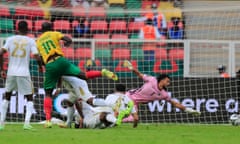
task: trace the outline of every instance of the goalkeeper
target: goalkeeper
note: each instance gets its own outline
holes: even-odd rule
[[[138,104],[151,102],[157,100],[165,100],[170,103],[174,106],[182,110],[195,116],[198,116],[202,113],[198,111],[184,106],[178,102],[172,99],[171,98],[168,93],[167,90],[167,88],[170,84],[171,80],[169,76],[164,74],[158,76],[157,78],[152,76],[149,76],[138,71],[138,69],[134,68],[130,62],[126,60],[124,62],[124,67],[126,67],[130,70],[134,72],[139,78],[143,79],[144,83],[140,88],[138,88],[130,90],[126,93],[129,98],[134,101],[135,108],[137,109]],[[129,116],[129,119],[124,119],[127,121],[132,121],[132,120]]]

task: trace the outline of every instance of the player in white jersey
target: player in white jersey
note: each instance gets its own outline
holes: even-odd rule
[[[134,128],[137,127],[138,121],[138,115],[136,110],[133,106],[133,101],[129,98],[126,95],[126,89],[125,85],[121,84],[117,84],[114,93],[108,95],[105,100],[106,104],[110,106],[114,111],[118,113],[114,115],[118,115],[118,120],[121,120],[116,123],[119,125],[121,123],[122,119],[126,117],[131,114],[134,120],[133,121],[133,126]]]
[[[94,129],[99,128],[101,129],[114,126],[116,125],[118,120],[117,119],[114,114],[114,111],[110,108],[112,107],[105,106],[97,107],[93,107],[85,102],[83,101],[79,101],[75,104],[78,112],[75,118],[77,124],[78,121],[79,123],[79,128],[90,128]]]
[[[20,34],[7,38],[5,45],[0,50],[0,60],[1,76],[4,77],[6,76],[5,72],[3,69],[3,54],[8,51],[9,59],[8,68],[6,80],[5,91],[6,89],[5,97],[2,103],[1,108],[0,130],[4,130],[4,124],[6,117],[7,111],[11,96],[13,91],[16,90],[27,98],[27,106],[25,118],[25,122],[23,128],[23,129],[27,130],[31,130],[32,126],[30,125],[30,121],[33,109],[33,87],[30,75],[29,65],[30,61],[30,54],[32,53],[37,61],[39,65],[39,70],[42,71],[41,59],[38,54],[38,52],[34,39],[27,37],[26,35],[28,32],[28,26],[26,21],[21,21],[18,23],[19,33]]]
[[[62,76],[61,79],[60,84],[61,84],[68,90],[69,96],[67,106],[68,104],[67,111],[67,120],[65,124],[61,124],[58,126],[63,127],[71,127],[71,123],[73,118],[74,110],[75,112],[74,105],[79,99],[81,99],[91,105],[98,106],[106,106],[105,100],[100,98],[95,98],[95,96],[90,92],[86,81],[74,76]]]

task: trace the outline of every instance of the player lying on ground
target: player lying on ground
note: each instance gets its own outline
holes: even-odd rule
[[[61,127],[71,127],[71,123],[73,119],[73,115],[75,111],[74,106],[75,103],[80,99],[81,99],[91,105],[96,106],[106,106],[105,100],[100,98],[95,98],[91,92],[90,92],[86,81],[74,76],[62,76],[61,80],[59,84],[61,85],[62,84],[64,88],[66,88],[69,94],[67,112],[67,120],[65,124],[61,124]]]
[[[138,121],[138,115],[136,109],[132,106],[134,105],[132,100],[129,99],[126,95],[126,89],[125,85],[121,84],[117,84],[115,88],[115,92],[111,94],[110,94],[106,97],[105,101],[108,106],[112,107],[112,109],[116,112],[118,112],[114,115],[118,116],[119,119],[123,119],[124,118],[130,114],[133,118],[133,126],[134,128],[137,127]]]
[[[133,89],[128,91],[126,94],[131,100],[133,100],[135,108],[137,109],[138,105],[138,104],[151,102],[157,100],[165,100],[170,103],[174,106],[182,110],[195,116],[198,116],[202,113],[198,111],[191,108],[188,108],[184,106],[180,103],[172,99],[169,95],[167,91],[167,87],[169,86],[171,81],[169,76],[164,74],[158,76],[157,78],[155,77],[144,74],[143,74],[137,70],[139,69],[134,68],[130,62],[126,60],[125,62],[124,60],[124,66],[135,73],[139,78],[143,79],[144,83],[140,88]],[[132,121],[132,118],[129,117],[129,119],[125,119],[126,121],[128,120]]]
[[[93,125],[96,125],[100,123],[96,124],[92,122],[97,120],[102,122],[107,121],[114,125],[115,124],[120,125],[123,118],[129,115],[129,114],[133,114],[133,115],[135,119],[134,123],[134,127],[136,127],[137,126],[138,118],[136,111],[133,107],[133,103],[129,98],[124,95],[125,93],[125,86],[123,85],[117,85],[114,93],[107,96],[106,103],[100,99],[96,99],[94,98],[93,101],[97,100],[98,101],[98,105],[101,105],[101,107],[93,108],[90,109],[96,109],[90,114],[85,113],[79,112],[83,109],[78,109],[79,113],[83,119],[87,114],[87,119],[84,118],[84,122],[86,127],[89,128],[94,128]],[[91,98],[93,98],[91,94],[88,89],[87,83],[83,80],[73,77],[68,76],[64,76],[63,79],[63,83],[68,90],[71,91],[68,100],[64,100],[66,101],[68,106],[67,111],[67,122],[64,124],[59,124],[60,127],[65,127],[63,128],[71,127],[71,124],[73,116],[74,110],[73,106],[74,102],[77,99],[81,98],[86,99],[83,101],[86,101]],[[71,80],[75,80],[75,85],[78,85],[75,92],[71,87],[71,86],[68,84],[73,84],[68,82]],[[111,113],[115,111],[114,116],[118,118],[115,122],[111,116],[107,116],[108,113]],[[83,92],[86,91],[85,94],[87,95],[81,95],[81,93],[78,93],[79,90]],[[85,108],[88,109],[91,107],[84,104],[85,107],[83,107],[85,112]],[[90,124],[86,121],[91,120]],[[93,114],[92,119],[89,117]],[[79,121],[77,119],[77,125]],[[93,115],[95,115],[96,113],[97,117]],[[96,102],[93,103],[96,105]],[[75,102],[77,105],[78,103]],[[78,95],[75,94],[77,93]]]
[[[71,45],[72,41],[69,37],[65,36],[60,32],[53,31],[52,24],[48,22],[44,22],[42,25],[42,32],[43,32],[37,39],[37,47],[39,52],[42,57],[46,70],[44,76],[44,88],[45,92],[44,105],[43,103],[46,120],[45,127],[49,129],[52,125],[50,121],[51,120],[52,106],[52,93],[55,88],[58,81],[63,75],[70,75],[79,77],[83,79],[88,79],[98,77],[105,76],[114,80],[118,79],[116,75],[108,70],[104,69],[101,71],[95,71],[83,72],[75,65],[65,58],[60,44],[61,39],[64,43],[64,47],[65,45],[67,47]]]

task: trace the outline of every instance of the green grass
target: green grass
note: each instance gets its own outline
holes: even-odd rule
[[[6,125],[5,130],[0,132],[0,143],[3,144],[19,144],[17,143],[26,144],[235,144],[240,142],[239,131],[240,131],[240,127],[236,127],[229,125],[196,125],[174,124],[150,124],[148,125],[144,124],[140,124],[138,128],[132,128],[131,125],[124,124],[119,127],[107,129],[61,129],[54,125],[54,127],[50,129],[46,129],[41,125],[32,125],[38,130],[34,131],[27,131],[22,129],[22,125]]]

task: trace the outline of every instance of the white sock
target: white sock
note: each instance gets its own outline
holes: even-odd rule
[[[106,104],[104,99],[98,98],[94,98],[93,101],[93,105],[96,106],[107,106],[107,104]]]
[[[106,119],[107,121],[112,123],[116,123],[117,119],[116,118],[113,114],[107,114]]]
[[[5,121],[8,107],[9,103],[9,101],[5,99],[2,101],[1,112],[1,117],[0,122],[2,125]]]
[[[74,111],[74,107],[73,106],[71,107],[67,107],[67,119],[66,124],[71,124],[71,123],[73,119]]]
[[[25,124],[29,124],[30,123],[31,115],[32,117],[33,107],[33,102],[32,101],[28,101],[26,107],[26,111],[25,120]]]

